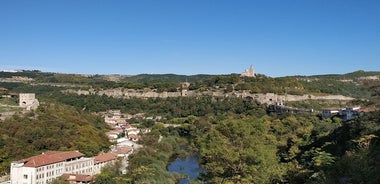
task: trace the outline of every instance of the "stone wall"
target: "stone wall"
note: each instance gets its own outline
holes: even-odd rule
[[[232,96],[244,98],[249,97],[258,101],[261,103],[270,104],[281,104],[287,101],[292,101],[315,100],[334,100],[349,101],[354,99],[354,98],[341,95],[326,95],[322,96],[312,95],[280,95],[272,93],[268,93],[264,94],[262,93],[252,94],[247,91],[242,91],[229,93],[225,93],[221,90],[213,91],[207,91],[201,92],[197,91],[183,90],[180,92],[158,92],[151,90],[146,89],[142,90],[127,89],[121,88],[117,88],[113,89],[109,89],[97,91],[75,90],[70,90],[72,89],[61,91],[67,93],[74,93],[80,95],[87,95],[91,94],[104,95],[116,98],[167,98],[171,97],[192,96],[203,96],[205,95],[217,97],[225,97]]]

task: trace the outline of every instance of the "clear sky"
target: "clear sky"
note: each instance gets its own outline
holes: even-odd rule
[[[157,74],[170,73],[191,75],[196,74],[222,74],[239,73],[253,64],[256,72],[270,76],[305,75],[339,73],[346,73],[358,70],[380,71],[380,0],[169,0],[19,0],[0,0],[0,70],[19,69],[35,69],[52,72],[91,74],[130,74],[153,73]]]

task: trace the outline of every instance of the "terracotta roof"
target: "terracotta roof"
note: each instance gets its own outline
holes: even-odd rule
[[[70,174],[64,173],[62,176],[64,180],[69,181],[84,182],[89,182],[93,180],[93,177],[90,175],[74,174]]]
[[[128,136],[132,139],[139,139],[141,137],[138,135],[133,134]]]
[[[23,159],[18,162],[24,162],[24,167],[38,167],[51,164],[60,162],[64,161],[68,159],[83,157],[84,155],[85,154],[78,152],[80,151],[48,151],[39,155]]]
[[[102,154],[94,157],[94,164],[96,164],[109,161],[114,160],[116,159],[117,155],[113,153],[104,153],[106,154]]]
[[[125,146],[125,147],[118,148],[115,152],[117,154],[126,154],[132,151],[133,149],[133,148],[129,146]]]

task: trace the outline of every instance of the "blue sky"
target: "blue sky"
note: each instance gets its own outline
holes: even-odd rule
[[[52,0],[0,0],[0,69],[36,69],[53,72],[92,74],[113,74],[170,73],[191,75],[196,74],[220,74],[239,73],[253,64],[256,72],[270,76],[305,75],[339,73],[346,73],[358,70],[380,71],[380,0],[203,0]]]

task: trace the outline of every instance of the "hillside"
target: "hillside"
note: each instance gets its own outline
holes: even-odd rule
[[[67,105],[49,103],[40,106],[37,111],[28,113],[24,115],[15,115],[0,123],[0,174],[8,172],[10,166],[10,162],[19,159],[29,157],[47,150],[79,150],[89,156],[97,155],[101,150],[108,150],[110,143],[104,133],[108,130],[108,126],[99,117],[83,112],[78,111]]]
[[[170,74],[144,74],[132,76],[114,75],[91,75],[69,74],[49,73],[37,71],[24,71],[14,73],[4,72],[0,72],[0,86],[9,90],[8,92],[18,93],[27,91],[37,93],[40,97],[55,96],[63,90],[68,90],[80,94],[86,94],[96,93],[100,95],[104,94],[108,96],[121,97],[126,96],[139,97],[138,93],[148,93],[139,95],[142,97],[178,97],[183,95],[181,89],[187,89],[187,95],[195,94],[202,95],[218,94],[222,96],[241,93],[253,95],[260,94],[274,93],[278,95],[315,95],[319,96],[328,95],[340,95],[357,98],[353,105],[371,106],[371,108],[380,108],[379,91],[380,72],[372,72],[358,71],[346,74],[339,75],[335,74],[327,75],[303,76],[292,76],[273,78],[258,74],[255,78],[241,77],[237,74],[223,75],[196,75],[190,76]],[[319,108],[324,106],[329,107],[323,102],[322,101],[303,101],[307,104],[289,104],[315,108]],[[340,102],[336,100],[333,105],[338,107]],[[78,90],[85,90],[81,92],[75,92]],[[182,84],[187,81],[187,85]],[[128,90],[130,94],[125,94]],[[319,105],[315,103],[324,103]]]

